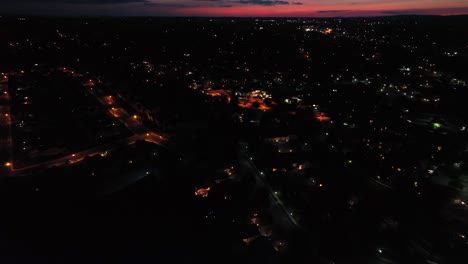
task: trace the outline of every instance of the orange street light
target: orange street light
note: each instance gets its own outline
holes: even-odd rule
[[[12,165],[12,163],[10,162],[6,162],[5,165],[7,167],[11,167]]]
[[[133,119],[137,119],[139,117],[137,115],[133,115]]]

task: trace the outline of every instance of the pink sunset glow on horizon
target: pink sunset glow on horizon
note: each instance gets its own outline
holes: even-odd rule
[[[381,0],[356,2],[355,0],[349,1],[344,0],[326,1],[317,1],[305,0],[301,2],[290,2],[287,4],[273,4],[270,6],[254,5],[246,4],[228,7],[216,6],[192,7],[184,8],[179,11],[186,15],[209,16],[280,16],[303,17],[312,16],[316,17],[355,16],[376,16],[406,14],[435,15],[453,15],[468,14],[468,1],[403,1],[399,0],[393,1]]]
[[[364,10],[318,10],[315,8],[293,7],[280,8],[276,7],[242,7],[234,8],[212,7],[195,7],[193,8],[180,9],[178,14],[186,16],[231,17],[343,17],[366,16],[385,16],[411,14],[422,15],[439,15],[444,16],[468,14],[468,8],[464,8],[418,9],[413,9],[409,10],[405,9],[389,10]]]
[[[117,16],[121,15],[138,16],[209,16],[232,17],[338,17],[361,16],[382,16],[408,14],[427,15],[455,15],[468,14],[468,0],[360,0],[56,0],[43,2],[31,0],[0,0],[0,10],[6,14],[42,14],[65,15],[106,15]]]

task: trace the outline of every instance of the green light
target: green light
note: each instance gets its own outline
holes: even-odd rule
[[[441,124],[439,123],[433,123],[433,128],[435,129],[437,129],[441,128]]]

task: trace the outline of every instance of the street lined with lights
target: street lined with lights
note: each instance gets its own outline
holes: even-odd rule
[[[110,115],[117,119],[129,129],[134,135],[123,139],[118,140],[75,153],[51,160],[23,167],[15,167],[13,163],[9,161],[4,164],[10,171],[10,176],[22,175],[27,174],[33,170],[51,168],[49,167],[61,166],[68,163],[76,163],[88,156],[100,155],[104,158],[108,152],[123,146],[135,144],[134,143],[139,140],[144,140],[164,147],[166,143],[166,138],[151,131],[143,125],[137,115],[130,115],[122,108],[118,106],[112,96],[107,96],[102,98],[98,97],[94,91],[88,90],[90,95],[96,96],[97,100],[107,109]],[[9,119],[3,123],[6,124],[10,127],[11,121],[11,117],[9,113],[9,107],[7,107],[8,112],[3,115]],[[8,103],[10,99],[8,93],[4,92],[2,100]],[[11,133],[4,144],[12,142]],[[10,150],[13,144],[9,144]],[[12,153],[11,158],[13,159]]]

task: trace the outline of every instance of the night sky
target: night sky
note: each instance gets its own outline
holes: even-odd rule
[[[342,16],[365,16],[411,14],[425,14],[448,15],[468,14],[468,0],[0,0],[0,14],[43,15],[109,15],[118,16],[122,15],[137,16],[298,16],[305,17],[310,16],[319,17]]]

